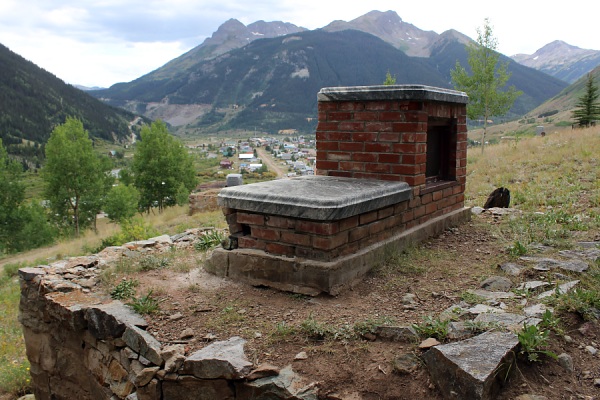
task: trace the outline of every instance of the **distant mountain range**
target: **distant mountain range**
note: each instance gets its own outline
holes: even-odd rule
[[[600,51],[584,49],[570,45],[562,41],[558,40],[550,43],[541,48],[531,55],[519,54],[512,56],[514,60],[529,67],[534,68],[569,83],[573,83],[593,69],[600,65]]]
[[[383,12],[373,11],[349,22],[335,21],[321,29],[309,31],[291,24],[261,21],[247,26],[236,20],[229,20],[200,45],[162,67],[129,83],[119,83],[107,89],[89,92],[109,103],[152,118],[160,117],[174,126],[189,130],[260,129],[269,131],[292,128],[310,132],[315,127],[312,121],[316,116],[316,94],[322,87],[382,84],[388,70],[399,84],[407,83],[451,87],[450,71],[458,61],[464,66],[468,65],[465,44],[472,40],[452,29],[441,34],[422,30],[404,21],[393,11]],[[509,82],[524,92],[511,111],[515,115],[522,115],[558,93],[567,86],[565,82],[517,63],[502,55],[503,62],[508,62],[512,78]]]
[[[4,145],[10,153],[39,161],[43,156],[43,147],[55,126],[63,123],[68,116],[79,118],[92,137],[102,138],[111,142],[125,140],[131,136],[130,124],[135,118],[134,114],[123,109],[110,106],[66,83],[0,44],[0,136]]]

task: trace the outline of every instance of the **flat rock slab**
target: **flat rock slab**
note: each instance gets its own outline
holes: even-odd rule
[[[569,271],[576,272],[582,272],[586,271],[589,267],[588,263],[580,260],[575,260],[563,261],[550,258],[534,257],[525,257],[519,257],[523,261],[532,262],[536,263],[535,269],[545,271],[558,268]]]
[[[241,379],[250,373],[253,365],[247,358],[244,351],[245,340],[240,337],[233,337],[228,340],[213,343],[189,356],[184,362],[183,367],[183,373],[192,375],[198,378],[205,379]]]
[[[433,381],[438,387],[446,399],[482,400],[494,399],[501,385],[510,366],[514,361],[514,354],[519,342],[515,334],[507,332],[488,332],[462,341],[434,347],[425,353],[423,357]]]
[[[580,281],[579,280],[575,280],[573,281],[567,282],[558,286],[556,289],[550,290],[542,293],[536,298],[541,299],[552,296],[558,292],[558,294],[563,294],[567,292],[577,285]]]
[[[585,259],[593,261],[599,260],[600,256],[600,249],[596,248],[588,248],[590,249],[578,250],[565,250],[559,251],[559,254],[564,257],[578,259]]]
[[[516,296],[514,292],[496,291],[490,291],[482,289],[477,289],[473,290],[468,290],[468,293],[470,293],[483,298],[487,300],[492,300],[507,299],[512,298]]]
[[[282,179],[226,188],[222,189],[218,196],[218,204],[223,207],[266,214],[327,221],[336,220],[357,215],[402,202],[410,199],[412,195],[412,190],[406,182],[397,182],[324,176],[304,176],[291,179]]]

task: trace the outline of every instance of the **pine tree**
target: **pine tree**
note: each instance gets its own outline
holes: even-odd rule
[[[573,112],[573,117],[579,126],[583,127],[587,127],[592,124],[597,120],[600,120],[600,104],[598,101],[600,94],[598,91],[598,87],[594,84],[594,78],[592,73],[588,73],[585,92],[579,99],[575,106],[576,108]]]

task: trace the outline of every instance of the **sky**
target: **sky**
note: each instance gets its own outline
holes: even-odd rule
[[[320,28],[335,20],[349,21],[373,10],[396,12],[404,22],[410,23],[421,29],[441,33],[449,29],[454,29],[474,39],[485,18],[489,18],[500,52],[508,56],[520,53],[530,54],[556,39],[582,48],[600,50],[600,45],[596,29],[598,12],[592,11],[590,0],[573,0],[557,3],[545,1],[506,0],[502,1],[460,0],[395,1],[383,0],[160,0],[0,0],[0,43],[68,83],[89,86],[107,87],[119,82],[129,82],[156,69],[200,44],[230,18],[235,18],[247,25],[258,20],[290,22],[308,29]]]

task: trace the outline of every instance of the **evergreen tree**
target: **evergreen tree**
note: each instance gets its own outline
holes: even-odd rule
[[[498,65],[500,54],[496,52],[497,40],[494,36],[488,19],[485,18],[483,29],[477,28],[478,37],[477,42],[467,45],[468,61],[472,74],[470,76],[466,69],[457,61],[455,69],[451,71],[451,76],[456,89],[466,92],[469,97],[469,102],[467,106],[467,116],[472,119],[484,118],[484,127],[482,135],[482,153],[484,150],[485,140],[487,132],[487,126],[489,118],[506,114],[516,99],[522,92],[518,91],[512,86],[505,91],[499,90],[505,86],[511,75],[507,70],[507,63]]]
[[[100,156],[94,152],[92,143],[80,120],[73,118],[67,118],[66,122],[54,129],[46,146],[46,164],[42,171],[42,176],[45,182],[45,196],[50,202],[52,211],[59,219],[59,223],[65,227],[72,227],[76,235],[80,234],[81,229],[94,223],[96,214],[100,209],[102,201],[110,185],[110,164],[102,160]]]
[[[186,150],[182,143],[170,134],[165,123],[161,121],[154,121],[150,127],[144,126],[141,132],[141,141],[137,142],[133,160],[132,169],[134,177],[134,184],[140,194],[139,208],[148,212],[153,207],[158,207],[160,213],[166,207],[184,203],[196,184],[195,172],[191,157]]]
[[[585,92],[579,99],[575,107],[577,108],[573,112],[573,118],[575,119],[579,126],[587,127],[595,121],[600,119],[600,104],[598,101],[600,94],[597,87],[594,83],[594,78],[591,72],[588,73]]]

